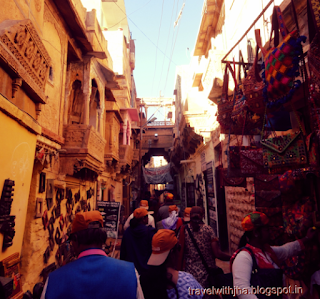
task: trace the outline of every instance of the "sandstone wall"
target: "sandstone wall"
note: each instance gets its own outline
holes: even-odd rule
[[[55,197],[57,185],[66,182],[66,187],[72,190],[73,197],[80,189],[80,200],[88,198],[86,192],[90,187],[94,189],[94,196],[87,202],[91,205],[91,210],[95,210],[96,183],[87,181],[85,182],[79,180],[71,177],[62,177],[57,174],[59,161],[53,159],[51,165],[48,169],[44,169],[40,163],[36,163],[34,167],[28,203],[26,222],[26,226],[25,230],[21,256],[21,261],[22,283],[23,291],[32,290],[34,285],[43,280],[40,276],[41,270],[55,261],[57,263],[55,256],[59,246],[55,243],[53,251],[50,252],[50,257],[46,265],[44,262],[43,254],[49,245],[49,234],[48,229],[45,230],[42,222],[42,218],[35,218],[36,210],[36,202],[37,198],[43,199],[43,209],[47,210],[46,193],[39,193],[39,180],[41,172],[45,172],[47,179],[55,179],[55,189],[54,193],[53,206],[57,204]],[[66,221],[62,231],[60,231],[59,222],[59,218],[55,220],[54,227],[54,236],[58,226],[62,238],[65,236],[68,226],[72,224]],[[66,197],[61,202],[61,214],[65,218],[67,212],[66,209]],[[75,214],[80,203],[79,201],[73,208],[73,214]],[[53,208],[48,211],[48,220],[51,217]]]

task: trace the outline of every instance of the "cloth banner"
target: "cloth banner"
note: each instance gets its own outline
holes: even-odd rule
[[[142,167],[143,171],[144,178],[146,183],[149,184],[164,184],[168,182],[172,182],[173,180],[170,174],[170,162],[168,165],[160,167],[154,168],[146,168]]]

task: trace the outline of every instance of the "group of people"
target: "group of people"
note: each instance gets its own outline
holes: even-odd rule
[[[175,205],[166,205],[157,212],[165,217],[155,223],[154,218],[148,211],[148,201],[141,201],[140,206],[130,215],[122,241],[119,260],[108,257],[102,249],[107,237],[103,227],[103,220],[100,212],[96,211],[77,213],[73,222],[70,238],[78,259],[58,269],[50,274],[45,284],[41,299],[68,298],[144,298],[148,299],[177,298],[215,298],[200,291],[212,287],[212,281],[209,276],[208,269],[217,269],[215,258],[230,262],[234,285],[242,289],[250,289],[252,281],[252,270],[255,264],[262,269],[278,269],[281,261],[304,250],[305,245],[313,241],[316,235],[316,229],[309,229],[305,238],[278,247],[268,245],[269,241],[268,219],[265,214],[258,212],[251,213],[243,219],[242,225],[245,232],[240,245],[240,249],[231,256],[221,251],[219,246],[219,242],[212,228],[203,222],[204,212],[202,207],[186,208],[183,219],[179,215],[179,211]],[[261,298],[258,294],[238,294],[238,299],[254,299]]]

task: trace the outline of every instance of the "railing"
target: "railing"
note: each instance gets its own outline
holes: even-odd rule
[[[170,121],[153,121],[155,122],[151,122],[147,124],[148,127],[153,126],[174,126],[174,123]]]

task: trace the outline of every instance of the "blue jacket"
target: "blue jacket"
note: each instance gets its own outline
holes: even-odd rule
[[[139,224],[137,227],[133,228],[130,226],[128,227],[123,236],[120,253],[120,259],[134,263],[135,267],[141,276],[149,267],[147,263],[152,252],[152,238],[156,231],[154,227],[143,225],[145,224]]]
[[[48,299],[106,299],[135,299],[137,292],[137,279],[134,264],[100,255],[88,255],[80,258],[56,270],[49,275],[45,299]]]

